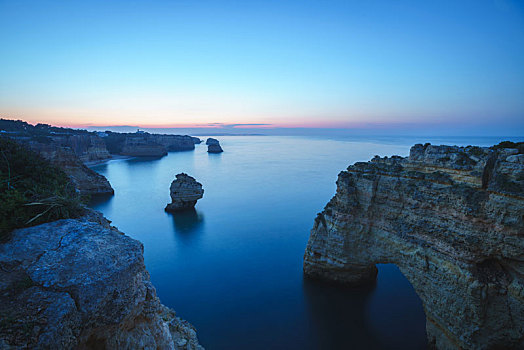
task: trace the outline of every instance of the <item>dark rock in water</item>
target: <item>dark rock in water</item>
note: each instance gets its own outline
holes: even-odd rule
[[[223,152],[223,150],[220,145],[218,140],[213,138],[208,138],[206,142],[206,145],[208,145],[208,153],[219,153]]]
[[[176,317],[174,311],[162,305],[145,269],[142,244],[120,232],[99,214],[95,212],[79,220],[67,219],[14,231],[10,240],[0,246],[0,313],[2,320],[0,331],[0,348],[77,349],[203,349],[198,343],[195,329],[188,323]]]
[[[170,195],[173,202],[166,206],[165,210],[170,212],[194,208],[198,199],[202,198],[204,191],[201,184],[192,177],[184,173],[176,174],[176,179],[171,183],[170,190]]]
[[[207,152],[210,153],[222,153],[223,151],[223,150],[219,144],[210,144],[209,146],[208,144],[208,148]]]
[[[206,141],[206,145],[219,144],[219,140],[218,140],[214,138],[208,138]]]
[[[430,347],[441,349],[524,349],[524,165],[521,149],[494,147],[493,148],[420,145],[412,146],[409,157],[374,158],[369,162],[358,162],[339,174],[336,194],[315,220],[304,257],[304,272],[307,276],[356,285],[371,283],[375,280],[377,263],[395,263],[413,286],[423,303],[427,319],[426,326]]]

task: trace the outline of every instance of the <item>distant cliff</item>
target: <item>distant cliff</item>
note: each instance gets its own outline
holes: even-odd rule
[[[62,220],[14,231],[9,241],[0,245],[0,348],[87,349],[200,349],[195,329],[188,323],[175,316],[175,312],[161,304],[144,265],[142,244],[120,232],[98,213],[91,212],[83,218]]]
[[[200,143],[200,139],[191,136],[171,135],[140,133],[118,133],[108,132],[106,137],[104,137],[104,141],[110,153],[132,156],[143,156],[160,157],[166,155],[168,151],[186,151],[195,149],[195,144]]]
[[[170,151],[180,151],[195,150],[195,144],[201,143],[200,138],[184,135],[152,134],[140,131],[135,133],[119,133],[107,131],[99,133],[67,128],[54,127],[46,124],[32,125],[19,120],[0,119],[0,131],[3,135],[25,141],[29,140],[45,144],[54,143],[62,147],[69,147],[82,162],[88,162],[102,160],[111,158],[111,154],[115,154],[131,156],[143,156],[160,157],[166,155]]]
[[[8,137],[28,146],[55,165],[61,167],[70,177],[77,190],[82,194],[108,194],[114,192],[107,179],[101,175],[86,167],[83,163],[110,159],[112,154],[141,157],[162,157],[169,151],[179,151],[194,150],[196,144],[202,141],[198,138],[189,136],[175,135],[151,134],[143,132],[131,133],[116,133],[112,132],[98,133],[74,129],[55,127],[45,124],[32,125],[19,120],[0,119],[0,132],[2,136]]]
[[[50,138],[61,146],[71,148],[82,162],[87,162],[103,160],[112,158],[106,147],[105,143],[102,138],[96,135],[88,134],[90,135],[52,135]]]
[[[358,162],[339,174],[336,194],[316,218],[304,257],[304,271],[307,276],[356,285],[373,283],[377,274],[376,263],[395,263],[410,282],[422,300],[427,319],[426,326],[430,347],[441,349],[524,349],[524,144],[504,143],[493,148],[416,145],[411,148],[409,157],[374,158],[369,162]]]

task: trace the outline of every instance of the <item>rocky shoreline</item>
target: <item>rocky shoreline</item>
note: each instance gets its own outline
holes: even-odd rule
[[[429,347],[440,349],[486,349],[493,348],[516,349],[524,346],[524,145],[507,144],[489,148],[422,145],[412,146],[409,157],[374,158],[369,162],[360,162],[350,166],[338,176],[336,194],[315,220],[304,257],[304,272],[306,276],[355,285],[374,283],[377,274],[376,263],[392,263],[398,266],[422,300],[427,319],[426,325]]]
[[[195,149],[195,144],[201,144],[200,138],[184,135],[152,134],[140,131],[133,133],[95,132],[56,127],[44,124],[32,125],[22,121],[0,119],[0,135],[13,139],[26,146],[65,171],[80,194],[85,195],[101,195],[114,194],[114,190],[107,179],[89,168],[113,159],[127,159],[135,157],[162,157],[173,151],[190,151]]]
[[[114,227],[99,213],[89,210],[83,218],[61,220],[14,231],[9,241],[0,246],[0,313],[2,317],[0,328],[0,349],[36,348],[66,349],[77,348],[126,349],[134,348],[155,349],[203,349],[199,344],[194,327],[177,317],[174,311],[161,304],[144,265],[143,248],[141,243],[127,236]]]

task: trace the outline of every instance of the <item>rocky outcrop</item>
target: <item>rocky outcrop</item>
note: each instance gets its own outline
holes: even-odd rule
[[[376,263],[395,263],[411,283],[422,301],[427,318],[426,327],[430,347],[441,349],[459,349],[524,348],[524,168],[522,151],[517,149],[438,146],[426,145],[412,146],[409,157],[375,158],[369,162],[358,162],[339,174],[336,194],[316,218],[304,257],[304,272],[307,276],[326,279],[354,285],[373,283],[377,274]]]
[[[222,153],[223,151],[223,150],[219,144],[210,144],[212,145],[208,145],[208,149],[207,152],[210,153]]]
[[[10,240],[0,246],[0,348],[94,349],[200,349],[195,330],[190,324],[176,317],[174,312],[160,303],[144,265],[142,244],[121,233],[98,214],[93,213],[79,220],[67,219],[14,231]]]
[[[223,152],[223,150],[220,145],[218,140],[213,138],[208,138],[206,142],[206,145],[208,145],[208,149],[207,152],[210,153],[219,153]]]
[[[208,138],[206,141],[206,145],[219,144],[219,140],[218,140],[214,138]]]
[[[84,165],[76,155],[71,148],[59,146],[57,143],[39,143],[33,141],[25,143],[34,151],[49,161],[54,165],[59,167],[70,177],[71,181],[80,194],[87,195],[112,194],[115,192],[106,178]]]
[[[176,179],[171,183],[170,190],[170,194],[172,202],[166,206],[165,210],[171,212],[194,208],[198,199],[202,198],[204,191],[201,184],[192,177],[184,173],[176,174]]]

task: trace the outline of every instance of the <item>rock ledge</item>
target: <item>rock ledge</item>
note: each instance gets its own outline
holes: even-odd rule
[[[41,348],[60,349],[83,348],[127,349],[133,348],[154,349],[203,349],[198,343],[194,327],[176,317],[174,312],[160,303],[144,265],[142,244],[113,228],[100,214],[92,214],[79,220],[67,219],[14,231],[11,240],[0,246],[0,314],[2,318],[0,330],[0,348]]]

